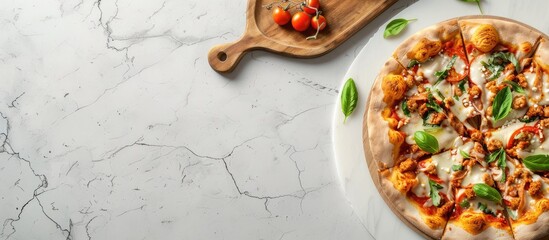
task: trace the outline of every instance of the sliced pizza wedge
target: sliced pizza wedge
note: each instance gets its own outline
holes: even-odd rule
[[[425,87],[422,80],[418,79],[394,60],[390,59],[385,65],[374,85],[368,111],[368,126],[370,149],[377,162],[380,169],[392,168],[395,163],[408,158],[417,160],[451,148],[454,141],[459,135],[452,126],[447,114],[441,106],[441,101],[437,99],[429,89]],[[437,145],[429,145],[425,138],[436,139]],[[391,144],[371,144],[376,142],[388,142]]]
[[[493,112],[494,99],[499,91],[506,86],[511,90],[516,90],[516,83],[525,76],[519,76],[523,71],[531,62],[531,57],[541,37],[540,33],[532,28],[522,24],[506,20],[494,19],[463,19],[458,21],[460,26],[467,55],[470,65],[470,69],[469,76],[472,83],[479,87],[481,94],[482,107],[481,111],[483,116],[489,116],[481,118],[481,128],[484,130],[493,126],[498,127],[502,125],[508,120],[513,119],[525,113],[527,109],[524,104],[518,104],[511,113],[507,112]],[[524,98],[521,94],[506,90],[500,95],[507,94],[513,99]]]
[[[500,240],[507,239],[513,239],[511,228],[505,214],[505,208],[503,204],[503,198],[496,188],[488,167],[483,158],[477,157],[472,157],[464,161],[467,170],[463,177],[455,179],[453,184],[456,205],[451,215],[447,225],[442,239],[496,239]]]
[[[440,106],[445,108],[449,120],[452,126],[457,130],[460,135],[469,135],[480,126],[480,115],[482,107],[482,103],[480,100],[480,88],[469,80],[469,64],[467,59],[463,42],[459,30],[459,26],[457,20],[449,20],[423,30],[413,35],[409,38],[394,52],[394,56],[402,65],[408,69],[408,73],[415,76],[413,77],[422,81],[424,89],[430,90],[435,98],[440,102]]]
[[[430,236],[437,238],[441,237],[450,213],[454,206],[449,185],[452,172],[447,169],[452,166],[445,163],[452,151],[446,151],[418,161],[410,159],[406,159],[398,163],[395,167],[380,171],[380,177],[381,189],[398,213],[422,232]]]
[[[508,156],[501,156],[506,159],[507,171],[507,176],[502,176],[500,172],[496,171],[493,175],[502,194],[503,200],[506,206],[508,215],[512,228],[515,239],[519,240],[534,239],[543,239],[549,235],[549,179],[545,178],[525,167],[520,161]],[[498,179],[504,180],[503,182],[496,180]]]

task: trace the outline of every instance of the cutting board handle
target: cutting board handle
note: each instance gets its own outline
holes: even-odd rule
[[[235,42],[217,45],[211,48],[208,54],[208,60],[211,67],[216,71],[221,73],[225,73],[232,72],[236,66],[240,61],[247,51],[262,48],[258,45],[261,42],[255,40],[260,37],[254,36],[244,35],[243,37]]]

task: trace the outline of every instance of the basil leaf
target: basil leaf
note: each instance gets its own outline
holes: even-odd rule
[[[495,122],[496,121],[500,120],[506,117],[509,113],[511,109],[512,101],[512,94],[510,89],[507,85],[506,87],[498,92],[494,100],[492,107],[492,111]]]
[[[537,120],[539,118],[536,116],[531,118],[527,116],[525,116],[521,118],[518,118],[519,121],[525,123],[529,123]]]
[[[464,199],[459,205],[463,208],[469,208],[470,206],[470,202],[466,199]]]
[[[488,209],[487,205],[481,202],[478,202],[478,205],[477,205],[479,209],[480,210],[485,213],[487,214],[496,215],[489,209]]]
[[[461,81],[458,83],[458,86],[461,91],[461,92],[465,93],[466,91],[465,84],[467,83],[467,79],[465,79]]]
[[[459,101],[459,97],[456,95],[454,95],[453,98],[457,101]]]
[[[487,205],[481,202],[480,203],[479,201],[477,206],[479,209],[480,210],[483,212],[487,209]]]
[[[401,108],[404,114],[405,115],[409,117],[411,117],[410,111],[407,104],[407,101],[403,100],[401,104]]]
[[[489,163],[496,161],[497,161],[497,165],[502,171],[502,177],[501,182],[505,182],[506,178],[506,171],[505,173],[506,165],[506,153],[504,149],[502,148],[501,148],[496,151],[490,154],[487,161]]]
[[[426,106],[431,109],[442,114],[443,110],[438,104],[435,100],[431,92],[430,92],[428,96],[428,101],[426,102]]]
[[[469,159],[470,157],[470,155],[466,152],[460,149],[460,155],[465,159]]]
[[[549,171],[549,155],[539,154],[541,155],[532,155],[527,157],[523,159],[523,164],[529,169],[533,171]]]
[[[502,171],[502,177],[500,181],[500,182],[504,183],[506,180],[506,156],[505,151],[504,153],[500,159],[498,161],[498,166]]]
[[[519,85],[518,84],[518,83],[511,81],[504,81],[503,83],[507,84],[511,86],[512,90],[518,93],[525,94],[525,92],[523,88]]]
[[[459,164],[457,165],[452,165],[452,170],[455,171],[459,171],[463,170],[463,165]]]
[[[343,114],[345,115],[344,122],[345,124],[346,119],[349,117],[356,107],[358,99],[358,92],[355,84],[353,79],[349,78],[346,82],[343,88],[341,96],[341,106]]]
[[[481,7],[480,0],[462,0],[460,1],[467,2],[472,2],[477,3],[477,5],[481,14],[483,15],[483,11]]]
[[[431,180],[429,180],[429,184],[430,190],[429,194],[434,206],[438,207],[440,205],[441,199],[438,190],[443,188],[442,186],[435,182]]]
[[[436,85],[443,80],[447,78],[448,74],[448,72],[453,66],[454,65],[457,58],[457,55],[453,55],[453,56],[449,62],[447,64],[443,70],[435,72],[435,74],[433,74],[437,77],[437,81],[433,84]]]
[[[515,56],[511,53],[508,53],[506,57],[507,57],[507,60],[511,62],[515,67],[516,72],[519,73],[521,72],[520,65],[518,61]]]
[[[410,61],[407,67],[408,69],[412,68],[420,63],[418,62],[420,61],[418,61],[414,59]]]
[[[491,80],[495,79],[499,77],[503,69],[503,67],[499,65],[495,65],[486,63],[483,61],[480,63],[487,69],[491,72],[491,75],[487,78],[490,80]]]
[[[438,152],[439,148],[438,140],[433,136],[430,134],[423,131],[416,131],[414,134],[414,139],[416,143],[422,150],[430,153],[434,153]]]
[[[505,158],[506,154],[504,149],[502,148],[500,148],[489,155],[488,158],[487,162],[489,163],[493,162],[502,158]]]
[[[484,183],[478,183],[472,186],[472,188],[476,195],[477,196],[484,199],[498,203],[501,203],[502,199],[502,197],[500,193],[494,188]]]
[[[520,73],[521,69],[517,59],[516,58],[512,53],[508,52],[498,52],[493,54],[488,57],[488,62],[481,62],[483,66],[491,72],[491,75],[487,78],[490,80],[496,79],[500,76],[502,71],[504,70],[505,66],[507,63],[511,63],[515,65],[515,69],[517,73]]]
[[[389,23],[386,27],[384,33],[384,38],[387,38],[391,36],[397,35],[412,21],[417,20],[415,19],[408,19],[410,20],[400,18],[399,19],[395,19],[390,22]]]

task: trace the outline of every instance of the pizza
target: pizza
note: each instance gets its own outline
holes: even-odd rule
[[[369,166],[374,169],[372,176],[384,199],[397,215],[416,230],[430,238],[443,239],[549,239],[549,39],[536,29],[512,20],[498,17],[473,16],[448,20],[422,30],[401,43],[383,66],[372,88],[364,120],[364,147]]]

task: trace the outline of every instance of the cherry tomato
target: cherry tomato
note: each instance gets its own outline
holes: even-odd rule
[[[519,134],[525,132],[527,132],[535,135],[539,137],[540,138],[540,142],[543,142],[545,137],[541,129],[535,126],[524,126],[518,129],[514,132],[512,134],[508,141],[507,145],[507,149],[509,149],[513,147],[515,143],[515,137]]]
[[[316,16],[313,17],[311,21],[311,25],[313,29],[317,30],[319,27],[321,32],[327,25],[327,22],[324,16],[320,15],[318,17]]]
[[[320,8],[320,4],[319,0],[307,0],[305,1],[305,5],[302,10],[309,14],[314,15],[316,15],[316,11],[315,8],[318,9]]]
[[[311,16],[304,12],[299,12],[295,14],[294,14],[292,18],[292,25],[295,30],[301,32],[307,30],[310,25],[311,20]]]
[[[286,10],[280,6],[279,6],[275,8],[272,15],[275,22],[276,23],[281,26],[286,24],[290,21],[292,17],[289,11],[287,10]]]

